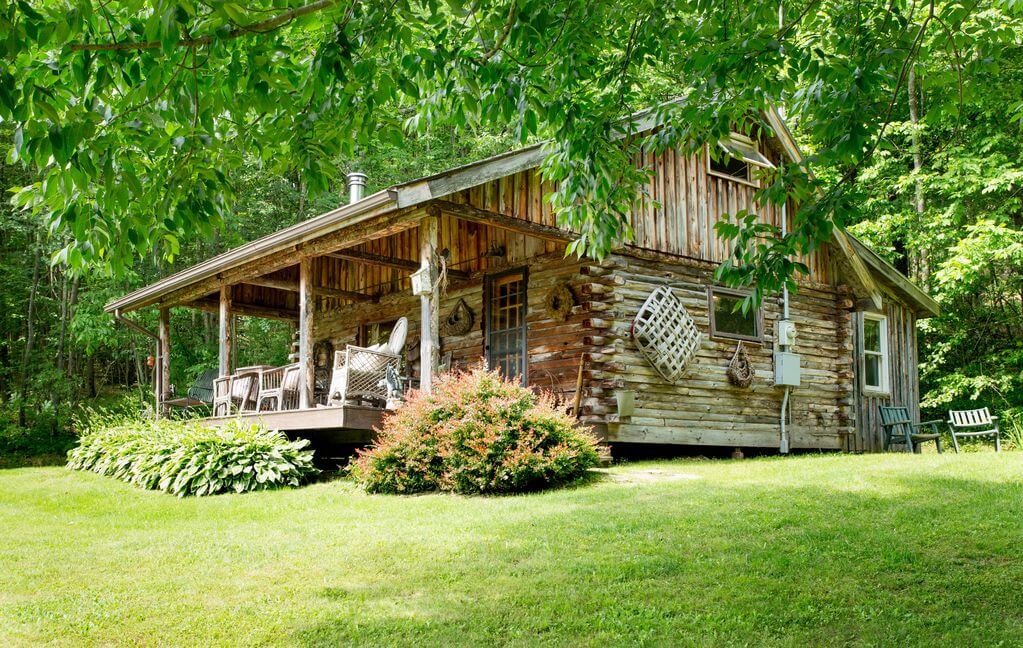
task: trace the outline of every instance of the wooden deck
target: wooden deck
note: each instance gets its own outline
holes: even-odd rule
[[[268,428],[285,432],[302,431],[330,432],[332,437],[340,433],[352,442],[366,442],[372,440],[375,428],[380,426],[385,410],[359,405],[320,407],[303,410],[293,410],[278,412],[246,412],[228,417],[210,417],[204,420],[211,425],[218,426],[240,419],[246,422],[258,422]]]

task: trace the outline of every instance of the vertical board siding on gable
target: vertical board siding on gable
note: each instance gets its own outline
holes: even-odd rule
[[[716,222],[741,210],[757,211],[760,221],[780,227],[780,211],[771,205],[759,210],[753,198],[758,188],[707,173],[706,152],[689,157],[669,148],[662,154],[648,153],[635,156],[633,163],[653,171],[645,185],[647,199],[637,199],[634,204],[632,218],[635,246],[648,250],[719,263],[727,259],[732,251],[732,243],[720,240],[714,227]],[[458,193],[449,199],[515,218],[556,227],[557,223],[547,198],[553,187],[549,182],[542,181],[537,170],[530,169]],[[540,254],[553,252],[556,244],[526,237],[520,234],[498,230],[493,242],[505,241],[509,257],[524,259]],[[833,276],[827,246],[798,259],[809,267],[809,276],[799,277],[820,284],[833,284]]]

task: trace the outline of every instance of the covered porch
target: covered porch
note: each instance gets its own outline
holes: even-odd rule
[[[214,415],[206,420],[216,426],[239,418],[282,431],[339,430],[368,432],[378,427],[385,412],[401,403],[403,392],[413,387],[429,391],[440,370],[477,361],[485,354],[483,285],[488,276],[525,264],[562,259],[570,233],[554,227],[539,184],[512,176],[491,184],[496,190],[489,194],[484,187],[460,192],[441,199],[410,199],[409,186],[356,197],[347,205],[221,255],[109,304],[107,308],[119,320],[153,337],[157,347],[154,387],[158,413],[166,416],[171,399],[170,368],[173,361],[170,313],[173,308],[193,308],[214,314],[218,325]],[[237,317],[267,318],[288,322],[295,342],[287,365],[237,367],[234,339]],[[350,393],[338,389],[340,368],[356,353],[376,353],[364,379],[378,388]],[[126,313],[148,306],[159,310],[159,328],[154,334],[140,327]],[[442,306],[445,319],[457,311],[472,321],[442,328]],[[390,338],[396,323],[403,320],[408,324],[408,334],[395,344]],[[368,435],[354,435],[352,442],[368,441]],[[455,296],[464,305],[446,306]],[[428,194],[421,186],[414,192],[420,198]]]

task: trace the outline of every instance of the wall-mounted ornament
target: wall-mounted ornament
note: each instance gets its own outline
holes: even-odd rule
[[[445,336],[458,336],[467,334],[472,328],[475,319],[475,315],[464,299],[460,299],[452,310],[445,318],[441,325],[441,334]]]
[[[545,302],[546,313],[549,318],[558,321],[566,321],[571,314],[572,309],[575,304],[575,297],[570,287],[566,284],[557,284],[547,294]]]
[[[329,340],[321,340],[314,344],[313,354],[314,364],[316,368],[325,368],[330,366],[334,356],[334,344]]]
[[[681,300],[670,287],[663,286],[653,290],[639,310],[632,325],[633,338],[638,348],[660,375],[673,384],[679,384],[688,364],[700,348],[702,336]]]
[[[754,371],[742,341],[739,341],[734,354],[728,366],[727,375],[729,382],[736,387],[747,388],[751,386],[754,380]]]

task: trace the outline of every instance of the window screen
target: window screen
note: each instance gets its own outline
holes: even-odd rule
[[[491,277],[487,281],[487,354],[488,366],[493,369],[497,369],[508,378],[518,377],[522,383],[526,385],[526,274],[524,270]]]
[[[759,341],[761,337],[761,321],[759,309],[750,309],[744,314],[741,309],[741,304],[747,295],[742,293],[730,291],[718,288],[710,288],[708,292],[711,317],[712,336]]]

